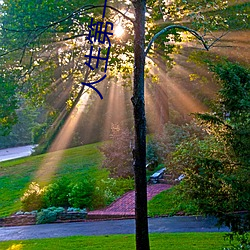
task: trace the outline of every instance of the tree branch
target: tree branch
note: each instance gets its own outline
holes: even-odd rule
[[[211,45],[209,47],[206,43],[206,42],[202,36],[196,31],[185,26],[179,25],[171,25],[166,27],[156,34],[154,36],[149,43],[145,51],[145,56],[147,55],[152,45],[158,37],[165,33],[166,32],[172,29],[180,29],[186,31],[187,31],[197,38],[203,45],[207,51],[210,49]]]
[[[218,41],[223,37],[230,32],[229,29],[228,31],[224,33],[220,36],[218,37],[213,37],[216,39],[209,45],[209,49],[211,47]]]
[[[105,6],[103,5],[85,5],[76,10],[66,17],[59,20],[51,23],[52,24],[42,26],[38,26],[33,29],[21,30],[16,30],[7,28],[3,26],[1,28],[4,30],[12,32],[30,32],[28,33],[37,32],[39,33],[35,34],[34,34],[33,38],[26,42],[26,43],[19,47],[8,51],[6,51],[0,54],[0,57],[19,50],[26,50],[26,48],[40,36],[50,28],[62,23],[67,20],[83,12],[98,8],[102,8]],[[125,14],[119,10],[112,6],[107,5],[106,7],[111,9],[115,11],[126,19],[134,23],[134,20],[130,18]],[[65,39],[65,40],[69,40],[72,38],[67,38],[69,39]],[[81,37],[83,33],[79,35]],[[78,37],[76,34],[74,37]]]
[[[134,23],[134,21],[131,17],[130,19],[127,15],[126,16],[127,10],[126,13],[124,13],[112,6],[108,5],[106,7],[113,10],[121,15],[126,19],[133,23]],[[104,7],[104,5],[95,5],[97,6],[92,5],[94,6],[87,8],[89,9],[85,9],[85,10],[89,10],[91,9]]]
[[[29,45],[42,35],[44,32],[50,28],[50,26],[48,26],[44,28],[37,34],[31,39],[26,39],[27,42],[26,42],[21,46],[11,50],[3,52],[4,53],[0,54],[0,57],[4,56],[10,53],[20,50],[26,50],[28,46]]]
[[[85,11],[87,11],[98,8],[102,8],[106,6],[103,5],[86,5],[79,8],[78,9],[67,16],[63,18],[48,25],[37,26],[33,29],[20,30],[10,29],[3,26],[2,27],[3,30],[14,32],[36,32],[42,29],[46,29],[46,30],[52,27],[62,23],[67,20]],[[106,8],[112,9],[121,15],[126,19],[134,23],[134,20],[130,18],[124,13],[112,6],[107,5]]]

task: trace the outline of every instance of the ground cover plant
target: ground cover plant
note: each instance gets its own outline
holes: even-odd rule
[[[57,207],[51,207],[47,209],[43,209],[37,214],[36,223],[38,224],[42,224],[51,223],[56,221],[57,217],[60,213],[64,212],[64,208],[60,207],[56,208]]]
[[[73,250],[84,249],[88,250],[93,249],[101,249],[103,250],[118,249],[122,250],[135,249],[134,235],[107,235],[105,236],[81,236],[62,238],[29,240],[0,242],[0,249],[13,250],[46,250],[48,249],[53,250],[53,249],[57,250],[68,249]],[[170,233],[166,234],[150,234],[150,244],[152,250],[166,250],[164,249],[173,250],[220,250],[224,247],[229,246],[228,242],[223,239],[224,233]]]

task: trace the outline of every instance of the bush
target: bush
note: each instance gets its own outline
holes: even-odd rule
[[[57,206],[55,207],[68,207],[69,205],[69,201],[68,201],[70,190],[71,192],[71,185],[69,180],[65,178],[62,178],[49,185],[45,188],[44,197],[43,196],[45,207]]]
[[[54,207],[72,207],[81,209],[86,208],[90,209],[103,207],[111,203],[126,192],[134,189],[134,180],[131,178],[124,179],[122,178],[117,179],[105,177],[105,179],[93,180],[85,176],[85,180],[75,183],[71,182],[65,178],[63,178],[41,189],[37,183],[32,183],[28,191],[26,191],[24,196],[22,197],[23,207],[25,211],[39,210],[43,208]],[[45,213],[49,213],[48,216],[53,218],[53,212],[50,213],[45,211]],[[43,217],[47,217],[47,214],[44,214]]]
[[[127,192],[134,189],[134,180],[131,178],[121,178],[117,179],[111,178],[105,178],[107,179],[102,179],[96,182],[96,185],[93,197],[93,204],[96,208],[100,208],[106,206],[110,204],[122,195]]]
[[[157,168],[159,161],[159,157],[157,151],[157,142],[151,139],[147,144],[146,152],[147,166],[147,170],[152,171],[154,171],[156,167]]]
[[[37,213],[36,224],[43,224],[55,222],[57,219],[58,214],[64,212],[64,208],[60,207],[50,207],[46,209],[43,209],[39,212]]]
[[[43,123],[41,124],[37,124],[32,130],[32,138],[33,136],[32,140],[34,144],[38,144],[40,141],[42,137],[46,132],[47,128],[48,130],[48,125],[47,123]]]
[[[228,233],[227,235],[226,233],[225,239],[228,239],[230,243],[231,246],[229,247],[223,248],[223,250],[250,250],[250,241],[247,233],[242,234],[236,233]],[[235,244],[233,244],[233,240],[234,242],[236,239],[237,243]]]
[[[105,178],[107,179],[102,179],[96,182],[96,186],[94,192],[93,199],[93,203],[95,208],[100,208],[110,204],[111,203],[117,198],[113,192],[113,190],[116,184],[116,180],[113,178]]]
[[[70,191],[68,200],[70,205],[74,207],[80,208],[91,207],[92,205],[92,196],[94,192],[94,187],[93,182],[90,181],[86,179],[82,181],[73,185],[71,191]]]
[[[185,193],[185,197],[194,201],[198,206],[201,211],[207,214],[214,215],[221,213],[228,213],[231,211],[240,210],[244,210],[244,204],[241,204],[239,197],[233,188],[237,184],[237,180],[232,169],[227,166],[227,155],[224,154],[223,149],[223,145],[213,137],[210,136],[202,140],[195,138],[184,143],[179,146],[177,151],[172,154],[172,159],[169,160],[168,168],[172,173],[174,177],[176,177],[181,174],[185,175],[182,184],[179,188],[180,193]]]
[[[71,207],[67,208],[67,213],[74,212],[83,213],[87,213],[87,211],[84,207],[83,209],[78,208]]]
[[[116,194],[114,195],[120,196],[127,192],[131,190],[134,190],[134,179],[132,178],[118,178],[120,179],[116,179],[116,186],[115,184],[113,192]]]
[[[61,178],[55,182],[41,189],[38,183],[32,182],[30,185],[28,190],[26,191],[21,199],[22,203],[23,210],[26,211],[40,210],[41,208],[56,207],[65,207],[65,208],[70,206],[80,208],[89,208],[93,207],[94,188],[94,181],[90,181],[86,179],[80,182],[74,183],[65,178]],[[110,195],[109,191],[109,187],[107,187],[105,192],[101,192],[100,198],[105,198]],[[108,183],[102,183],[105,185]],[[53,212],[50,215],[52,216]]]
[[[27,190],[21,198],[22,205],[22,209],[25,211],[29,211],[38,210],[42,208],[44,204],[43,201],[43,195],[45,190],[39,186],[39,184],[35,182],[32,182],[29,186],[28,190]]]

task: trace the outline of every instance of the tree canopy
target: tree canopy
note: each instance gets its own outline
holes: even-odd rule
[[[215,106],[211,113],[200,114],[196,114],[197,121],[203,129],[207,131],[207,135],[203,140],[195,137],[182,143],[177,150],[173,153],[169,164],[171,171],[177,175],[181,173],[186,175],[183,182],[180,186],[182,194],[184,192],[187,199],[191,198],[198,206],[201,212],[210,215],[215,215],[233,231],[242,232],[249,230],[249,210],[250,198],[249,194],[250,190],[249,174],[250,160],[249,142],[250,134],[249,100],[250,92],[250,71],[236,63],[226,62],[209,63],[211,69],[216,75],[221,86]]]
[[[100,20],[104,1],[86,1],[83,6],[81,1],[45,1],[5,0],[1,5],[1,18],[0,63],[1,67],[13,72],[13,87],[23,97],[34,104],[39,105],[43,103],[51,93],[58,93],[62,91],[61,84],[67,89],[68,94],[64,96],[64,103],[69,99],[74,101],[81,87],[81,82],[87,77],[94,79],[98,78],[98,71],[89,76],[84,56],[90,48],[85,39],[91,17]],[[238,20],[237,16],[243,17],[239,27],[243,28],[249,17],[247,13],[249,6],[242,1],[242,4],[237,3],[238,8],[234,8],[236,2],[230,1],[228,6],[227,1],[164,1],[147,1],[146,26],[146,46],[153,37],[163,29],[172,25],[180,26],[184,24],[188,28],[198,30],[206,43],[209,47],[209,40],[206,40],[206,35],[213,30],[228,30],[232,24],[231,20]],[[114,77],[122,73],[127,85],[131,80],[133,69],[133,36],[134,8],[131,1],[108,1],[108,6],[106,14],[106,20],[112,20],[115,26],[122,24],[127,33],[121,38],[113,37],[109,63],[109,76]],[[149,57],[154,56],[154,51],[171,64],[171,54],[177,45],[172,41],[180,41],[184,39],[177,27],[176,29],[170,29],[155,40],[149,51]]]
[[[87,52],[92,51],[92,47],[84,38],[92,17],[99,21],[102,17],[103,1],[86,1],[83,7],[79,1],[68,2],[64,0],[56,1],[49,1],[41,0],[37,1],[5,0],[1,6],[1,21],[0,67],[17,70],[16,81],[20,94],[37,104],[44,102],[44,97],[63,86],[60,91],[67,89],[65,96],[70,107],[74,107],[86,88],[80,83],[89,79],[96,81],[101,74],[101,70],[91,71],[86,67],[84,58]],[[126,30],[126,34],[123,38],[119,39],[114,36],[111,40],[111,44],[116,44],[110,49],[109,76],[117,79],[121,77],[131,80],[133,74],[133,93],[132,102],[134,110],[134,119],[135,139],[133,152],[136,195],[136,242],[137,249],[149,250],[147,215],[146,167],[146,128],[144,86],[145,70],[146,55],[150,59],[157,53],[167,61],[171,61],[170,55],[175,48],[175,41],[187,41],[187,35],[181,31],[186,31],[197,39],[207,51],[219,38],[211,36],[210,31],[229,29],[228,17],[221,14],[228,9],[228,2],[217,0],[211,1],[202,0],[196,1],[185,1],[181,0],[169,1],[161,0],[157,1],[136,0],[132,1],[109,1],[105,20],[112,20],[115,27],[122,23]],[[102,48],[107,51],[109,47],[105,43]],[[8,63],[3,61],[8,57]],[[234,1],[229,2],[233,6]],[[206,34],[210,34],[209,40]]]

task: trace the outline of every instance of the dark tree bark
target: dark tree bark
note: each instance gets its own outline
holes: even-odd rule
[[[149,250],[148,224],[147,213],[147,192],[146,169],[146,122],[145,113],[144,90],[144,77],[145,57],[145,53],[144,49],[145,45],[145,22],[146,0],[132,1],[135,8],[135,14],[134,29],[135,33],[134,42],[134,84],[132,101],[134,110],[135,141],[135,146],[133,150],[135,182],[135,196],[136,236],[136,250]]]

